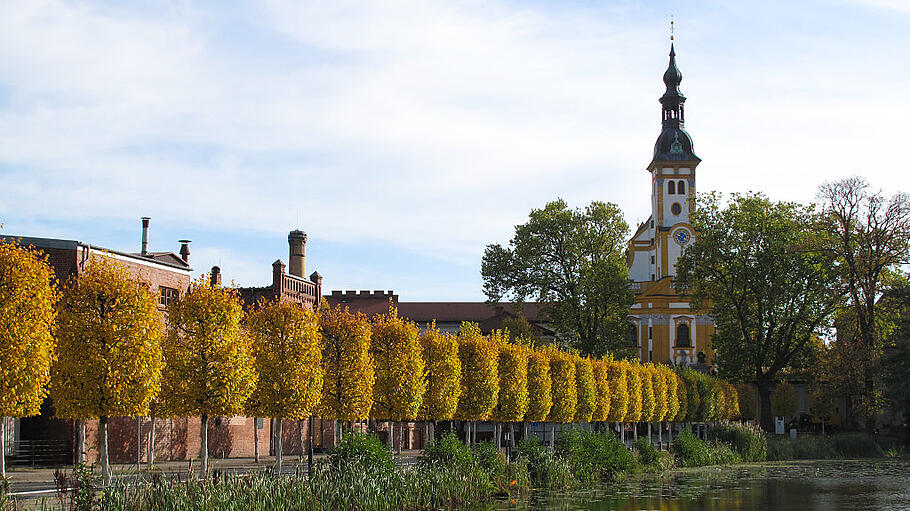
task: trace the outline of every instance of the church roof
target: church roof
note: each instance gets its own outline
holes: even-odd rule
[[[655,144],[652,166],[655,162],[664,161],[688,161],[701,162],[694,152],[692,137],[684,130],[684,105],[686,98],[680,91],[679,86],[682,80],[682,74],[677,66],[676,61],[675,47],[671,42],[669,65],[663,76],[663,81],[666,87],[666,91],[660,99],[662,107],[662,130]]]

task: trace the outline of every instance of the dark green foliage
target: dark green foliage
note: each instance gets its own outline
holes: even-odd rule
[[[561,432],[557,440],[557,454],[566,458],[571,466],[574,477],[580,484],[589,485],[608,480],[618,473],[629,470],[635,467],[635,457],[612,432],[601,433],[584,430],[569,430]]]
[[[531,483],[534,487],[552,489],[569,489],[575,485],[570,465],[565,459],[555,456],[534,436],[521,440],[517,447],[517,458],[520,462],[524,462],[528,468]]]
[[[672,448],[676,458],[680,465],[690,467],[697,466],[716,465],[736,463],[741,461],[740,457],[727,445],[720,443],[707,443],[697,438],[690,430],[686,429],[675,437],[672,444]]]
[[[767,442],[765,433],[757,426],[734,423],[719,423],[712,426],[708,431],[708,435],[711,440],[730,445],[743,461],[752,462],[765,461],[767,457]]]
[[[826,436],[806,435],[795,438],[771,436],[768,440],[768,460],[815,459],[832,459],[881,457],[885,455],[885,451],[872,436],[865,433],[845,433],[836,435]]]
[[[656,470],[660,468],[661,456],[660,452],[644,437],[639,437],[633,444],[633,448],[636,452],[638,457],[638,462],[645,467],[649,469]]]
[[[469,447],[463,443],[454,433],[450,432],[432,444],[426,447],[418,459],[418,463],[422,465],[461,467],[470,467],[474,462],[474,455]]]
[[[359,433],[345,434],[341,442],[329,452],[329,463],[333,470],[345,470],[355,468],[364,470],[386,472],[394,470],[395,463],[393,453],[374,435]]]

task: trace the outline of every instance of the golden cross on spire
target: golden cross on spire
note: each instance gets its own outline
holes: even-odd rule
[[[674,33],[675,27],[674,22],[673,15],[671,15],[670,28],[670,38],[671,42],[674,41]]]

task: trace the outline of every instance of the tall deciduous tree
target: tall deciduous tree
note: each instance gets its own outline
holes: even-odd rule
[[[146,284],[132,277],[124,266],[103,256],[92,259],[85,272],[78,278],[72,278],[65,287],[59,313],[58,360],[52,371],[51,392],[58,417],[79,419],[98,418],[100,423],[99,453],[103,476],[107,482],[111,477],[108,452],[108,417],[147,415],[150,404],[160,389],[162,365],[161,339],[163,332],[161,316],[157,309],[158,300]]]
[[[497,403],[499,391],[498,363],[499,359],[499,347],[481,334],[478,325],[473,323],[463,323],[458,336],[459,344],[459,356],[461,363],[461,391],[456,416],[459,420],[473,421],[489,419]]]
[[[543,209],[532,209],[527,223],[518,226],[508,248],[495,244],[487,246],[482,265],[484,291],[490,300],[497,301],[507,298],[523,301],[529,298],[546,305],[551,319],[561,335],[584,354],[602,355],[608,352],[632,355],[632,347],[627,341],[628,326],[626,317],[634,297],[628,286],[628,271],[624,256],[629,228],[619,208],[615,204],[594,202],[584,209],[570,209],[562,199],[548,203]]]
[[[639,365],[627,361],[623,361],[623,367],[626,374],[629,399],[629,403],[625,417],[625,421],[635,423],[640,422],[643,418],[643,388],[644,384]]]
[[[514,422],[522,420],[527,413],[529,404],[528,375],[529,350],[524,346],[502,340],[499,344],[498,373],[499,385],[499,391],[497,403],[494,414],[495,420],[503,422]]]
[[[842,297],[832,257],[817,248],[817,238],[809,228],[819,221],[812,208],[793,203],[773,202],[761,194],[734,195],[724,208],[718,194],[700,197],[700,205],[691,218],[699,237],[682,255],[677,265],[679,284],[691,291],[693,306],[697,309],[711,308],[717,331],[713,343],[717,364],[722,374],[734,379],[755,382],[761,398],[761,424],[767,430],[771,430],[770,389],[780,370],[803,365],[813,348],[812,338],[826,328]]]
[[[420,418],[424,420],[450,420],[455,416],[461,391],[460,383],[461,375],[461,363],[458,353],[458,338],[452,335],[440,333],[434,324],[420,335],[420,341],[425,365],[424,378],[426,389],[421,407]]]
[[[283,454],[282,419],[302,420],[313,414],[321,398],[323,380],[322,359],[322,343],[316,315],[293,302],[261,301],[256,310],[250,313],[247,319],[256,371],[259,375],[259,382],[249,399],[247,409],[257,417],[269,417],[276,421],[276,473],[281,474]]]
[[[546,420],[552,406],[552,386],[550,374],[550,362],[546,352],[540,349],[536,349],[530,352],[528,363],[528,381],[529,405],[525,420],[535,422],[542,422]]]
[[[574,357],[576,370],[577,404],[576,412],[573,421],[583,423],[591,421],[595,410],[597,406],[597,388],[591,360],[586,357],[577,355]]]
[[[165,408],[173,414],[200,417],[200,452],[203,474],[208,474],[208,429],[210,417],[240,415],[258,380],[249,337],[241,325],[244,314],[236,291],[209,284],[209,277],[204,275],[192,283],[183,298],[168,305],[167,339],[164,345],[165,366],[162,387],[162,398],[165,402]]]
[[[592,417],[592,421],[603,422],[607,421],[611,410],[612,392],[610,385],[609,360],[598,359],[592,361],[596,390],[596,406]]]
[[[320,329],[323,339],[323,358],[324,376],[323,391],[320,409],[323,417],[343,421],[361,420],[368,417],[373,403],[373,389],[375,381],[374,357],[370,354],[371,332],[369,321],[362,313],[353,313],[341,306],[323,309],[320,313]]]
[[[4,417],[24,417],[39,414],[42,401],[47,397],[51,366],[56,356],[54,335],[56,315],[55,306],[58,299],[53,271],[47,262],[47,257],[12,243],[0,242],[0,439],[0,479],[6,476],[4,452],[6,435]]]
[[[577,382],[575,361],[572,355],[550,346],[546,351],[550,361],[550,369],[553,403],[547,421],[553,423],[568,423],[572,422],[577,410],[578,398]]]
[[[823,221],[818,224],[823,235],[824,247],[836,260],[841,271],[842,290],[847,297],[850,314],[842,316],[852,324],[839,324],[839,340],[844,343],[863,345],[849,350],[866,355],[862,369],[863,391],[857,396],[863,401],[861,408],[871,428],[873,414],[879,408],[881,392],[876,390],[876,375],[881,374],[879,363],[885,332],[888,328],[887,315],[881,313],[880,300],[889,287],[890,276],[910,261],[910,194],[897,193],[889,197],[879,192],[871,191],[868,183],[860,176],[825,183],[818,189],[823,209]],[[853,332],[850,336],[842,335],[847,331]]]
[[[610,422],[614,422],[621,423],[625,421],[629,405],[629,385],[627,373],[622,362],[614,360],[608,360],[608,366],[609,382],[611,394],[610,408],[607,419]]]
[[[372,418],[394,421],[416,420],[426,388],[424,376],[424,362],[418,329],[414,323],[399,317],[395,308],[390,308],[389,313],[374,317],[372,322],[371,353],[373,357],[375,370],[375,382],[373,390]],[[394,447],[394,424],[390,424],[390,440]]]

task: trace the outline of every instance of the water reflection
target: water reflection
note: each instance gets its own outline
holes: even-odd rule
[[[910,509],[910,460],[834,461],[800,462],[686,470],[663,476],[643,476],[627,479],[602,490],[559,494],[534,495],[529,501],[518,506],[503,504],[500,509],[629,511],[650,510],[684,511],[791,510],[827,510],[848,511],[874,509]]]

